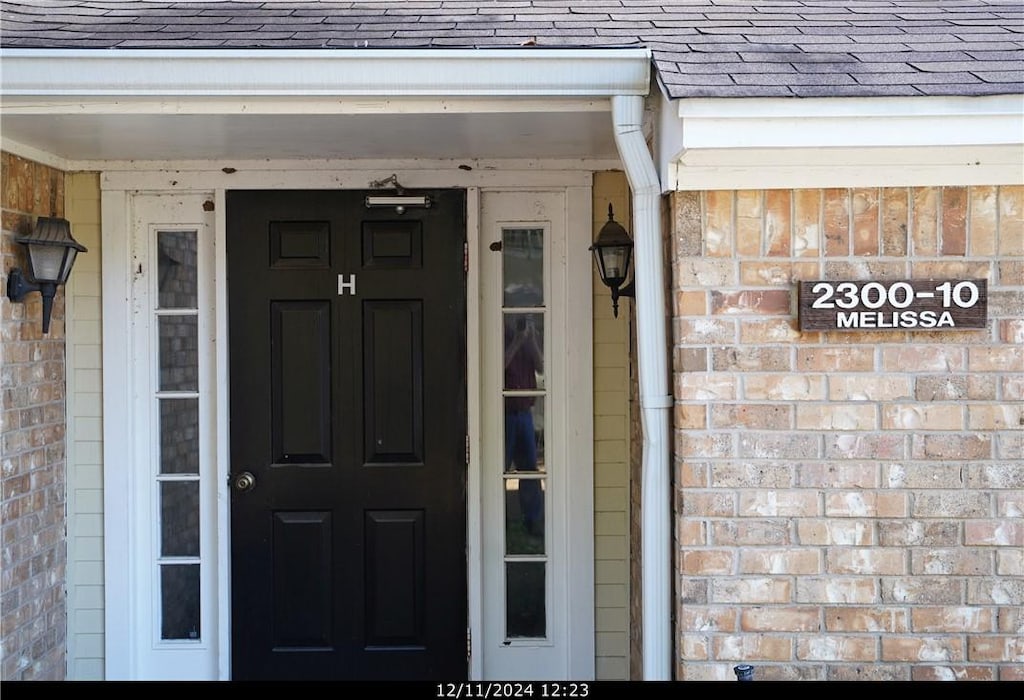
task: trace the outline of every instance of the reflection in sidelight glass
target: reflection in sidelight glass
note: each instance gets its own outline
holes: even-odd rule
[[[201,632],[200,621],[200,568],[198,564],[161,565],[161,638],[165,640],[199,640]]]
[[[502,229],[503,303],[504,307],[538,307],[544,304],[543,286],[544,254],[544,230],[539,228],[530,229]]]
[[[163,399],[159,401],[160,437],[160,474],[199,474],[199,399]]]
[[[539,478],[505,478],[505,538],[507,555],[530,555],[545,554],[544,502],[545,479]]]
[[[197,235],[195,231],[160,231],[157,236],[158,262],[158,307],[162,309],[194,309],[198,307],[197,260]]]
[[[161,556],[199,556],[199,483],[196,479],[187,481],[160,481],[161,547]]]
[[[158,317],[159,337],[159,373],[160,379],[159,390],[164,391],[198,391],[198,317],[194,315],[180,316],[163,315]]]
[[[503,318],[504,334],[504,389],[515,391],[544,389],[544,313],[506,313]]]
[[[545,445],[544,397],[540,396],[506,396],[504,413],[505,462],[504,473],[546,472]]]
[[[506,562],[506,638],[543,638],[546,634],[545,567],[545,562]]]

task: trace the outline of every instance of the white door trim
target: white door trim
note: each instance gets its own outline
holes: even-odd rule
[[[247,171],[242,178],[216,170],[190,171],[143,171],[102,173],[104,425],[105,474],[104,495],[105,527],[106,679],[142,680],[147,672],[139,657],[149,648],[139,646],[131,631],[140,625],[139,578],[134,574],[136,542],[130,523],[136,515],[131,495],[137,487],[131,465],[133,431],[129,429],[137,387],[133,385],[130,369],[134,350],[125,340],[132,333],[133,279],[139,267],[132,258],[132,200],[140,194],[212,200],[212,248],[208,254],[212,318],[210,397],[213,404],[215,482],[211,490],[213,536],[212,551],[217,564],[213,596],[218,602],[230,600],[230,497],[227,487],[229,457],[226,379],[228,366],[225,190],[237,187],[320,189],[337,187],[343,181],[360,190],[380,174],[395,172],[384,162],[376,162],[370,171],[304,171],[290,174],[271,168],[261,172]],[[576,239],[590,242],[590,172],[563,170],[511,170],[470,173],[448,170],[416,171],[405,184],[410,187],[464,187],[467,192],[467,235],[470,263],[467,275],[467,363],[470,453],[467,493],[468,618],[472,642],[469,677],[482,679],[485,650],[481,647],[484,600],[482,568],[483,538],[479,473],[484,447],[481,441],[480,269],[472,257],[480,248],[480,187],[505,191],[544,188],[564,192]],[[579,567],[590,575],[589,584],[568,600],[582,622],[571,649],[575,660],[566,673],[573,678],[592,678],[594,670],[592,485],[577,484],[571,497],[589,499],[591,517],[570,519],[571,537],[581,545],[572,551]],[[216,605],[204,670],[180,667],[183,677],[230,679],[230,605]],[[568,256],[564,284],[580,289],[586,304],[590,303],[590,260],[584,248]],[[591,386],[590,343],[581,343],[572,369],[580,374],[581,386]],[[582,450],[575,458],[592,465],[590,433],[575,435]],[[590,406],[589,390],[572,397],[578,407]],[[590,307],[575,314],[588,325],[584,337],[589,338]]]

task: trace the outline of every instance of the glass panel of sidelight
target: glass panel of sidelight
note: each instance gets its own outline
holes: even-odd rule
[[[197,289],[197,233],[193,231],[161,231],[157,233],[158,263],[158,307],[162,309],[198,309]]]
[[[542,638],[546,637],[545,562],[527,562],[514,561],[506,563],[506,637],[510,639],[519,638]]]
[[[194,399],[163,399],[159,401],[160,437],[160,474],[199,474],[199,400]]]
[[[200,640],[200,564],[165,564],[160,566],[161,580],[161,638],[165,640]]]
[[[545,551],[545,520],[544,515],[546,480],[540,477],[534,478],[504,478],[505,524],[506,555],[543,555]]]
[[[198,391],[198,317],[194,315],[162,315],[158,317],[159,335],[159,390],[164,391]]]
[[[161,557],[177,556],[198,556],[200,533],[199,483],[196,479],[187,481],[160,481],[160,497]]]
[[[503,357],[504,361],[504,390],[535,390],[544,388],[544,313],[505,313],[503,319],[504,345]]]
[[[545,445],[545,401],[543,396],[529,395],[527,396],[505,396],[504,404],[505,473],[517,473],[546,472]]]
[[[544,261],[544,230],[539,228],[515,228],[502,230],[503,306],[508,307],[538,307],[544,305],[543,279]]]

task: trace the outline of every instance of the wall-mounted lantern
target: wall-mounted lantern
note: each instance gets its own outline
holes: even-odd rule
[[[26,246],[28,254],[28,270],[26,275],[17,267],[9,272],[7,295],[12,302],[22,302],[27,293],[37,291],[41,293],[43,305],[42,312],[42,333],[48,334],[53,303],[57,287],[66,283],[78,252],[87,252],[87,248],[74,240],[70,231],[70,224],[66,219],[54,217],[39,217],[33,233],[14,237],[14,241]]]
[[[608,211],[608,218],[590,249],[593,253],[602,282],[611,289],[614,316],[617,317],[619,297],[634,297],[634,285],[632,281],[627,286],[623,286],[629,276],[633,247],[633,242],[626,230],[614,220],[613,207],[609,202]]]

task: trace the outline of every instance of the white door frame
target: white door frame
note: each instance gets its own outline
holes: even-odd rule
[[[179,676],[230,679],[230,601],[228,396],[225,387],[228,368],[225,192],[229,189],[257,188],[330,189],[344,181],[346,188],[363,189],[395,172],[395,162],[377,161],[322,164],[253,163],[226,174],[218,165],[189,163],[181,170],[163,162],[157,169],[139,165],[101,173],[103,290],[104,484],[106,679],[144,679],[170,673],[140,662],[138,649],[149,649],[149,640],[138,639],[139,578],[131,572],[149,563],[139,562],[133,532],[138,514],[132,507],[133,490],[132,429],[125,435],[138,400],[139,380],[132,374],[134,348],[124,340],[130,337],[137,310],[134,278],[139,274],[134,250],[131,211],[136,195],[189,195],[213,202],[212,341],[213,433],[210,446],[216,467],[211,498],[215,522],[216,594],[210,602],[216,622],[208,638],[208,657],[200,664],[177,665]],[[482,679],[485,650],[483,646],[483,522],[480,476],[486,446],[481,443],[481,330],[484,318],[481,306],[479,264],[471,258],[480,248],[480,190],[508,191],[544,189],[566,193],[567,237],[574,245],[565,256],[566,283],[580,290],[580,307],[573,312],[590,318],[590,199],[591,171],[609,167],[607,163],[520,161],[505,169],[466,171],[445,163],[420,162],[399,173],[406,189],[456,187],[467,189],[467,234],[470,262],[467,277],[467,364],[470,454],[467,489],[468,618],[472,643],[469,672],[471,679]],[[594,672],[593,544],[593,489],[579,488],[572,495],[580,516],[569,517],[570,538],[587,546],[569,548],[574,559],[569,570],[584,575],[573,587],[567,678],[592,679]],[[592,468],[591,411],[571,435],[577,457]],[[592,373],[586,369],[565,399],[578,408],[592,405]],[[592,343],[588,333],[574,348],[569,365],[589,369]]]

